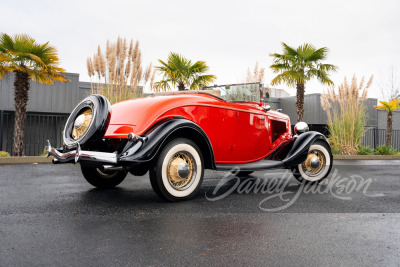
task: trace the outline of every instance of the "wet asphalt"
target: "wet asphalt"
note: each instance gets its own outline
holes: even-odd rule
[[[318,187],[300,184],[289,174],[282,170],[266,172],[257,172],[248,177],[235,178],[220,172],[206,171],[202,188],[193,200],[176,203],[164,203],[153,193],[147,176],[137,177],[130,175],[116,188],[108,190],[93,189],[82,177],[78,165],[10,165],[0,166],[0,266],[169,266],[173,265],[250,266],[322,266],[368,266],[385,265],[398,266],[400,262],[400,167],[397,163],[389,165],[366,165],[334,166],[332,175],[328,178],[327,183]]]

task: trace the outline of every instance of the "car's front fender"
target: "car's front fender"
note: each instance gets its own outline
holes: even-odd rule
[[[328,141],[324,135],[318,132],[313,131],[309,131],[301,134],[297,136],[297,137],[293,142],[291,149],[283,160],[284,167],[291,167],[303,163],[307,159],[308,151],[311,145],[317,140],[321,140],[329,145]]]

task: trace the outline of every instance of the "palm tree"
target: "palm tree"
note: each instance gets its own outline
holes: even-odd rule
[[[312,45],[307,43],[298,47],[297,49],[293,48],[282,42],[283,50],[283,54],[269,54],[274,58],[273,63],[270,67],[274,73],[280,73],[272,80],[271,85],[284,84],[291,86],[296,86],[297,91],[296,95],[297,121],[302,121],[304,112],[304,95],[306,82],[316,77],[322,84],[333,85],[333,83],[329,77],[329,71],[336,71],[337,67],[330,64],[322,64],[321,61],[327,58],[328,48],[325,47],[317,49]]]
[[[399,102],[399,98],[395,98],[389,102],[380,101],[381,105],[377,106],[376,105],[376,109],[380,109],[388,111],[387,112],[387,125],[386,132],[385,145],[387,146],[391,146],[392,130],[392,125],[393,121],[392,117],[393,115],[393,111],[395,111],[400,108]]]
[[[155,67],[158,72],[163,75],[163,79],[161,81],[154,83],[154,88],[158,90],[171,90],[171,86],[177,86],[179,91],[185,90],[187,87],[191,90],[198,90],[202,88],[200,87],[206,86],[213,82],[217,77],[214,75],[208,75],[204,74],[209,70],[209,68],[204,61],[198,61],[194,63],[180,55],[176,53],[171,52],[168,58],[167,63],[159,59],[161,66],[157,66]]]
[[[15,75],[14,87],[15,115],[13,153],[14,156],[22,156],[24,152],[23,150],[24,132],[24,126],[26,114],[26,109],[28,101],[28,93],[30,86],[30,79],[37,82],[42,83],[51,84],[55,81],[68,81],[61,73],[65,71],[58,67],[59,61],[56,49],[48,43],[40,44],[36,42],[33,38],[25,34],[18,34],[12,37],[6,34],[0,34],[0,80],[6,72],[13,72]]]

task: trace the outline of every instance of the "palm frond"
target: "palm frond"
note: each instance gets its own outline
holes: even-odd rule
[[[310,62],[314,62],[322,60],[325,60],[329,51],[330,50],[326,47],[322,47],[322,48],[312,51],[305,59],[305,60]]]
[[[198,61],[194,63],[190,60],[185,58],[180,54],[171,52],[168,57],[167,63],[159,59],[160,66],[156,66],[155,69],[163,76],[162,80],[154,84],[154,88],[157,89],[170,90],[172,86],[179,84],[184,84],[188,88],[196,88],[200,89],[201,86],[205,86],[216,79],[211,79],[215,75],[201,75],[207,72],[209,68],[204,61]]]
[[[283,50],[284,54],[291,56],[296,57],[298,56],[298,52],[295,48],[291,47],[285,43],[283,42],[282,41]]]
[[[400,108],[399,99],[397,98],[395,98],[389,102],[380,101],[381,105],[377,106],[376,105],[376,109],[380,109],[385,110],[389,112],[392,112],[398,110]]]
[[[283,54],[274,53],[269,55],[273,57],[273,63],[270,67],[274,73],[279,73],[272,81],[272,85],[282,84],[286,84],[289,86],[294,86],[299,83],[305,84],[307,81],[315,77],[323,84],[334,84],[329,78],[329,72],[338,70],[336,66],[329,64],[322,64],[319,62],[327,57],[328,49],[325,47],[317,49],[313,44],[306,43],[296,48],[291,47],[285,43],[282,43],[283,50]]]
[[[191,84],[189,88],[191,90],[200,90],[201,88],[206,86],[215,81],[217,77],[214,75],[203,75],[196,77],[191,83]]]

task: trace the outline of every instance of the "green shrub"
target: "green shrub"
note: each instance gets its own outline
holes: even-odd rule
[[[10,154],[9,153],[4,151],[0,151],[0,157],[10,157]]]
[[[332,154],[335,155],[340,155],[341,153],[340,149],[336,148],[332,148]]]
[[[398,154],[395,148],[391,146],[381,145],[383,146],[378,146],[375,151],[375,154],[380,155],[396,155]]]
[[[358,149],[357,154],[360,155],[370,155],[374,153],[374,150],[368,146],[359,146]]]

